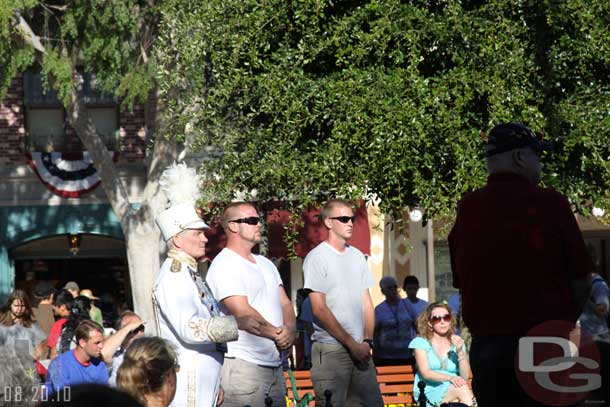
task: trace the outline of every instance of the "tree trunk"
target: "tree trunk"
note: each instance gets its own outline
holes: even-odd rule
[[[126,244],[132,295],[134,307],[134,310],[143,320],[148,322],[147,327],[147,331],[156,335],[156,326],[154,322],[154,317],[151,298],[152,298],[152,288],[160,267],[159,258],[159,247],[160,233],[152,218],[131,227],[125,237],[126,237]]]
[[[149,323],[147,330],[156,335],[152,302],[152,288],[160,267],[160,255],[166,250],[160,238],[160,232],[154,220],[156,215],[166,208],[167,198],[160,188],[158,181],[163,170],[177,155],[177,144],[161,136],[163,132],[162,122],[156,121],[154,148],[150,151],[146,185],[142,194],[142,200],[138,209],[134,210],[129,202],[127,189],[119,177],[114,163],[109,152],[99,136],[90,117],[85,103],[74,89],[71,105],[67,107],[70,122],[86,149],[91,153],[93,161],[102,181],[102,186],[111,205],[120,223],[125,239],[134,311],[145,321]]]

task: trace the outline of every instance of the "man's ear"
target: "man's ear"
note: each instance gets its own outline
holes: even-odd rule
[[[235,222],[227,222],[227,229],[232,233],[237,233],[239,226],[239,224]]]
[[[173,236],[172,235],[171,239],[174,246],[175,247],[179,249],[181,248],[181,239],[179,235],[180,234],[177,234]]]
[[[328,218],[325,218],[323,221],[323,222],[326,227],[326,228],[330,230],[332,227],[332,219]]]
[[[515,164],[518,168],[524,168],[526,167],[524,153],[521,149],[514,149],[512,153],[512,158]]]

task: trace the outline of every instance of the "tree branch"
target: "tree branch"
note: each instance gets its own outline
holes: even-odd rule
[[[110,153],[100,137],[98,135],[94,124],[88,114],[87,108],[82,97],[79,96],[75,88],[73,86],[72,95],[72,101],[70,105],[66,107],[70,124],[72,125],[87,151],[91,154],[93,161],[102,181],[102,186],[113,209],[123,228],[128,225],[127,218],[131,213],[132,209],[129,200],[129,195],[126,187],[119,177]]]
[[[165,209],[166,199],[165,195],[160,189],[158,181],[162,173],[165,169],[177,156],[178,145],[176,141],[167,139],[163,134],[165,134],[164,121],[162,117],[163,106],[157,101],[156,105],[157,109],[155,118],[153,151],[150,155],[150,160],[148,165],[147,178],[148,181],[143,192],[143,197],[142,201],[149,205],[154,215]],[[152,96],[157,99],[156,92]]]
[[[46,51],[41,41],[39,36],[36,35],[30,26],[24,18],[18,13],[15,16],[17,23],[16,27],[15,27],[20,34],[22,39],[27,43],[34,47],[38,52],[45,53]]]

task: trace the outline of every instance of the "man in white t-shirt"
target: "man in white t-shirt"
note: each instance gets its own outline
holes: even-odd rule
[[[296,324],[294,311],[291,303],[284,290],[278,270],[272,262],[262,256],[254,254],[250,251],[261,241],[260,219],[256,210],[251,204],[240,202],[230,204],[224,211],[222,221],[227,238],[227,245],[215,258],[211,265],[206,278],[212,292],[227,313],[236,316],[240,335],[237,341],[228,343],[228,347],[221,373],[221,383],[224,390],[224,400],[223,407],[264,406],[266,396],[273,399],[273,406],[285,406],[286,389],[281,367],[281,359],[280,352],[290,348],[295,338]]]
[[[324,406],[324,390],[332,390],[332,404],[336,407],[380,407],[384,405],[376,377],[376,369],[371,360],[372,341],[374,330],[374,309],[369,291],[374,282],[363,253],[346,242],[352,236],[355,217],[350,203],[343,200],[335,199],[330,201],[322,208],[322,219],[329,234],[327,240],[321,243],[306,256],[303,267],[305,280],[304,287],[312,290],[309,296],[314,318],[314,326],[311,376],[316,396],[316,407]]]

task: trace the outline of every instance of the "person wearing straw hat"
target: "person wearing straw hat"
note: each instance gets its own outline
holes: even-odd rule
[[[94,305],[94,301],[100,298],[93,295],[92,290],[88,289],[82,289],[79,294],[88,298],[91,302],[89,314],[91,319],[99,324],[103,327],[103,317],[102,312],[99,308]]]
[[[156,222],[161,231],[169,250],[153,288],[153,302],[159,335],[172,343],[177,350],[180,369],[177,375],[177,391],[171,407],[212,407],[221,403],[223,396],[220,387],[220,372],[223,361],[224,343],[238,338],[237,322],[234,317],[221,315],[217,302],[198,271],[197,263],[205,254],[206,237],[204,231],[208,226],[199,216],[195,208],[195,201],[199,195],[196,171],[183,164],[174,164],[164,171],[159,184],[170,199],[170,207],[156,217]]]

